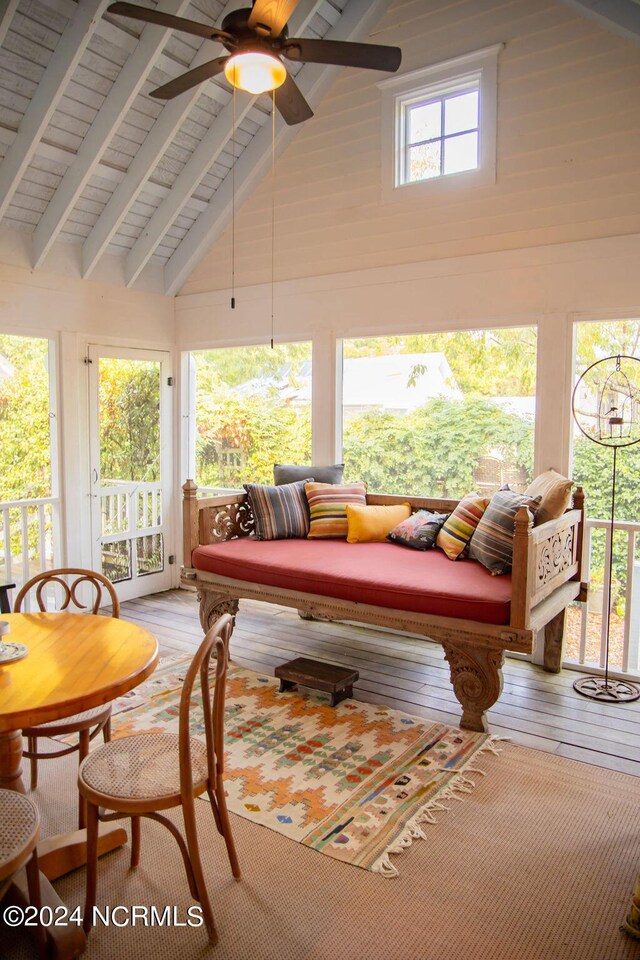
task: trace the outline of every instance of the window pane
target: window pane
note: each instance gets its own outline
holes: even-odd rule
[[[536,328],[522,328],[348,340],[343,342],[343,453],[346,479],[368,481],[370,491],[434,497],[461,497],[474,489],[491,494],[507,481],[516,492],[524,490],[532,478],[535,409],[536,355]]]
[[[273,483],[273,463],[311,463],[311,392],[312,380],[311,343],[292,344],[222,349],[192,353],[196,369],[196,481],[199,486],[215,488],[237,488],[247,481]]]
[[[445,134],[447,135],[478,128],[478,103],[479,97],[478,90],[445,100]]]
[[[162,572],[164,568],[163,545],[163,534],[155,534],[137,538],[136,543],[137,576],[144,576],[149,574]]]
[[[109,358],[99,358],[99,407],[101,483],[106,487],[113,481],[133,481],[148,482],[160,480],[160,362]]]
[[[131,579],[132,575],[131,566],[131,558],[130,541],[118,541],[118,542],[102,544],[102,572],[112,583],[116,583]]]
[[[28,337],[0,335],[0,435],[2,439],[0,446],[0,501],[7,501],[51,496],[51,427],[49,399],[48,340]]]
[[[441,137],[441,100],[433,103],[411,107],[408,112],[408,143],[414,143]]]
[[[478,133],[473,133],[453,137],[444,141],[444,173],[449,174],[477,168],[478,164]]]
[[[409,148],[407,152],[408,168],[407,177],[407,181],[411,182],[433,178],[440,175],[441,140],[436,142],[415,147]]]

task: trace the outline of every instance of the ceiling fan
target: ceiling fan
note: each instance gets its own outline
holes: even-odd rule
[[[254,94],[274,90],[276,107],[288,125],[297,124],[313,116],[313,112],[280,57],[296,62],[307,62],[356,67],[394,72],[400,67],[402,53],[399,47],[308,38],[292,38],[288,36],[287,22],[300,0],[254,0],[253,6],[234,10],[225,17],[219,29],[199,22],[129,3],[115,2],[108,7],[109,13],[163,26],[222,43],[230,54],[204,63],[151,92],[151,96],[160,99],[171,99],[222,72],[231,84]]]

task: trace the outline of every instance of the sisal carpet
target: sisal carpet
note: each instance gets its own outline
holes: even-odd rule
[[[436,812],[469,794],[482,770],[475,766],[480,754],[494,750],[492,737],[420,719],[390,708],[349,699],[332,708],[325,697],[296,690],[278,693],[278,680],[231,663],[227,675],[225,713],[225,785],[229,810],[334,858],[394,878],[399,871],[398,855],[425,838],[425,824],[434,824]],[[191,658],[187,656],[161,666],[149,680],[113,705],[112,738],[140,734],[178,732],[179,703],[184,675]],[[191,709],[192,735],[205,738],[200,687],[194,689]]]
[[[249,960],[599,960],[640,960],[640,945],[619,931],[640,864],[640,780],[506,743],[502,757],[486,757],[487,778],[480,779],[474,792],[440,816],[437,828],[425,827],[427,841],[416,844],[402,864],[402,875],[392,880],[346,866],[233,814],[231,820],[243,874],[240,883],[232,880],[222,843],[205,803],[198,804],[198,818],[205,870],[220,936],[218,947],[211,949],[201,928],[95,928],[90,937],[86,960]],[[142,859],[138,871],[129,871],[127,847],[100,861],[97,905],[175,905],[183,919],[191,901],[174,840],[160,825],[145,821],[142,828]],[[76,811],[74,756],[41,764],[41,782],[35,797],[43,813],[44,833],[74,828]],[[26,960],[34,955],[30,942],[0,926],[0,954],[4,960]],[[55,883],[70,907],[82,903],[84,875],[82,869]]]

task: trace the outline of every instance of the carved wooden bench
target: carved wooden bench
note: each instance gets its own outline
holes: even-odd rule
[[[202,628],[205,632],[222,612],[237,614],[239,598],[256,599],[297,608],[301,615],[332,620],[350,620],[392,628],[442,643],[449,666],[454,693],[462,707],[461,726],[474,730],[486,730],[485,712],[498,700],[502,687],[502,667],[506,650],[532,654],[537,636],[545,643],[542,664],[549,671],[560,670],[566,608],[574,599],[586,600],[586,585],[581,583],[581,560],[584,523],[584,496],[581,487],[576,490],[573,507],[561,517],[534,528],[530,511],[523,507],[516,515],[508,622],[490,623],[398,609],[324,595],[317,593],[235,578],[191,566],[195,548],[250,536],[255,522],[245,493],[236,493],[198,499],[196,485],[188,480],[183,487],[184,559],[182,583],[197,587]],[[410,502],[413,510],[452,511],[459,501],[369,494],[368,504],[390,504]],[[463,574],[463,566],[449,560],[452,578]],[[382,549],[388,548],[390,561],[402,548],[382,543]],[[322,541],[302,541],[311,548]],[[344,550],[353,550],[355,546],[344,543]]]

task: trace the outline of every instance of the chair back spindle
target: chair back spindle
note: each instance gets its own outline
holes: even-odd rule
[[[93,615],[98,614],[103,598],[103,591],[107,593],[111,601],[112,617],[119,618],[120,606],[116,592],[110,581],[99,572],[81,568],[58,568],[37,574],[23,585],[15,599],[14,612],[21,612],[23,603],[31,590],[35,587],[35,598],[40,611],[46,612],[47,608],[44,592],[52,584],[59,585],[63,593],[63,600],[59,611],[67,611],[71,603],[80,610],[90,609],[79,598],[77,591],[85,583],[94,588],[95,596],[91,609]],[[75,578],[68,581],[64,578]]]
[[[209,783],[215,785],[217,778],[223,773],[224,759],[224,716],[229,642],[233,626],[233,618],[228,614],[223,614],[208,632],[191,662],[183,683],[179,712],[180,787],[183,803],[191,802],[193,787],[190,736],[190,722],[193,688],[199,674],[200,680]],[[210,684],[210,661],[215,650],[215,685],[212,696]]]

